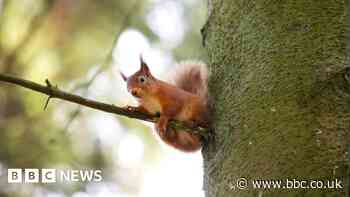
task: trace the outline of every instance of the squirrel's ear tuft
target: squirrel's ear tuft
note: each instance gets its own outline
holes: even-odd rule
[[[127,78],[121,71],[120,74],[122,78],[126,83],[127,79]]]
[[[150,73],[149,67],[148,66],[144,61],[142,57],[142,55],[140,55],[140,62],[141,66],[140,70],[145,73]]]

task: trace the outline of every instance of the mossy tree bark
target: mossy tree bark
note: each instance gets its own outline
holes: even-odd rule
[[[211,72],[209,87],[213,103],[213,110],[215,138],[203,148],[205,175],[204,187],[207,197],[250,196],[349,196],[350,114],[350,95],[349,48],[349,27],[350,21],[348,0],[325,1],[321,0],[255,0],[209,0],[209,15],[208,20],[202,31],[205,47],[208,53]],[[254,179],[291,180],[333,180],[337,178],[341,181],[343,189],[274,189],[262,190],[254,189],[250,181]],[[241,190],[234,187],[239,176],[248,179],[248,188]]]

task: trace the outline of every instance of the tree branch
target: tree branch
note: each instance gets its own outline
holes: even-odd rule
[[[0,74],[0,81],[1,81],[17,85],[38,92],[48,95],[50,99],[53,98],[57,98],[88,107],[101,111],[114,114],[125,116],[132,118],[146,121],[155,123],[159,118],[156,116],[150,115],[135,111],[131,111],[124,108],[113,105],[100,102],[89,99],[62,91],[56,86],[52,86],[50,82],[46,79],[46,86],[41,85],[37,83],[31,81],[10,76],[4,74]],[[190,128],[183,123],[178,121],[171,121],[169,126],[176,129],[180,129],[191,130],[191,132],[196,133],[206,138],[210,135],[207,128],[199,127]],[[47,102],[45,105],[48,105],[48,100]]]

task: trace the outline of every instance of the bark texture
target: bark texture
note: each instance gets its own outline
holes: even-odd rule
[[[209,87],[213,103],[213,110],[215,139],[211,140],[203,149],[205,174],[204,187],[207,197],[258,196],[309,196],[313,197],[326,196],[349,196],[350,118],[350,95],[349,48],[349,3],[345,0],[334,0],[330,1],[314,0],[209,0],[210,15],[202,30],[203,42],[208,53],[211,72]],[[279,180],[291,179],[304,180],[332,180],[336,178],[342,181],[343,189],[276,189],[262,190],[254,189],[250,181],[254,179]],[[248,179],[248,188],[241,190],[236,187],[236,180],[241,177]]]

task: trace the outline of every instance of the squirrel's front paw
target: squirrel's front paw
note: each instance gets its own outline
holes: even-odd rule
[[[124,109],[130,111],[130,112],[134,112],[139,111],[138,107],[129,106],[125,106]]]

